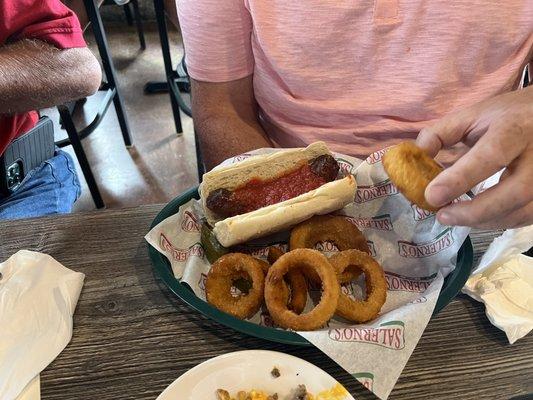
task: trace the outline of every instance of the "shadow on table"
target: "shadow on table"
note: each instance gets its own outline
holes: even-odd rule
[[[485,313],[485,304],[478,302],[465,294],[460,293],[456,299],[462,302],[465,310],[469,315],[473,323],[474,327],[479,333],[493,342],[501,346],[509,346],[508,339],[503,331],[491,324]]]

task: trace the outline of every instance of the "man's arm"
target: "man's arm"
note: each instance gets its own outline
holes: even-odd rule
[[[89,49],[85,48],[59,49],[42,41],[36,40],[23,40],[0,47],[0,114],[10,114],[48,107],[89,96],[98,90],[101,80],[101,71],[99,63]]]
[[[200,142],[202,156],[207,169],[211,169],[225,159],[254,149],[273,146],[257,119],[257,107],[253,92],[252,75],[238,80],[221,83],[214,83],[202,82],[191,79],[192,95],[191,93],[193,115],[195,130]]]

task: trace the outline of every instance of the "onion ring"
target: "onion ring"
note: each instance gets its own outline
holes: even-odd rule
[[[425,191],[428,184],[444,169],[439,165],[420,148],[412,142],[402,142],[388,150],[382,157],[382,164],[391,181],[408,200],[424,210],[433,211],[437,211],[440,207],[435,207],[429,204],[425,198]]]
[[[358,228],[343,216],[323,215],[317,215],[299,224],[292,229],[290,237],[290,249],[293,250],[299,248],[314,248],[318,242],[332,241],[340,251],[351,249],[357,249],[369,253],[370,251],[365,237]]]
[[[318,251],[310,249],[296,249],[285,254],[276,261],[270,268],[265,283],[265,301],[271,317],[277,325],[289,329],[306,331],[320,328],[332,317],[336,310],[340,291],[340,287],[334,269],[325,256]],[[283,293],[283,277],[291,270],[296,270],[302,267],[311,268],[320,276],[322,284],[322,295],[320,301],[311,311],[299,315],[288,309]]]
[[[290,290],[290,297],[288,294],[288,303],[289,309],[293,311],[297,314],[301,314],[304,309],[307,302],[308,292],[307,287],[307,283],[303,274],[297,270],[291,270],[286,274],[285,280]],[[279,258],[285,254],[281,249],[271,246],[269,249],[267,260],[273,265]]]
[[[361,274],[362,272],[359,268],[355,266],[349,265],[342,271],[340,271],[336,264],[332,263],[333,266],[336,272],[339,283],[342,284],[348,283],[353,281],[358,278]],[[331,261],[331,256],[330,258],[330,263]]]
[[[290,237],[290,249],[293,250],[297,248],[310,248],[314,249],[317,243],[328,241],[333,242],[340,251],[351,249],[357,249],[369,253],[370,251],[365,237],[358,228],[344,217],[340,216],[324,215],[315,216],[299,224],[292,229]],[[355,272],[351,268],[342,273],[342,283],[350,281],[356,278],[359,274]],[[319,282],[317,275],[311,270],[307,269],[303,271],[307,278],[315,283]]]
[[[270,246],[268,250],[268,252],[267,259],[270,264],[274,264],[285,252],[279,248],[274,246]]]
[[[352,249],[334,254],[329,260],[336,270],[342,272],[349,266],[356,266],[365,274],[366,292],[366,298],[363,300],[354,300],[347,295],[341,292],[336,310],[336,314],[352,322],[361,323],[369,321],[376,318],[386,300],[387,289],[387,285],[383,271],[378,262],[369,255],[361,251]]]
[[[260,308],[264,298],[264,287],[265,277],[260,262],[249,255],[240,253],[229,253],[219,258],[211,267],[206,280],[206,298],[208,302],[220,310],[238,318],[243,319],[249,318],[256,314]],[[231,293],[231,288],[234,280],[245,276],[253,283],[248,293],[235,297]]]

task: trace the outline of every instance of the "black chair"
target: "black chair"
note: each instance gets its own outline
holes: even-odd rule
[[[166,12],[163,0],[154,0],[154,5],[160,41],[165,68],[166,82],[156,82],[152,81],[147,83],[144,88],[145,94],[151,94],[165,92],[169,92],[173,115],[177,134],[183,133],[181,121],[180,110],[185,114],[192,118],[191,108],[183,99],[181,92],[190,93],[190,82],[185,63],[185,55],[175,69],[173,66],[170,49],[166,19]],[[195,133],[195,145],[197,160],[197,168],[199,180],[200,180],[205,170],[202,159],[197,135]]]
[[[113,101],[123,138],[127,148],[133,145],[132,144],[129,125],[126,116],[123,101],[117,83],[116,74],[108,47],[108,44],[97,4],[95,4],[95,0],[83,0],[88,18],[91,24],[102,62],[106,80],[101,86],[99,90],[105,92],[105,96],[94,119],[85,127],[81,129],[77,129],[74,123],[72,116],[74,105],[62,105],[58,106],[61,122],[68,135],[67,139],[61,140],[55,143],[59,147],[63,147],[72,145],[84,175],[96,207],[100,209],[106,207],[81,143],[81,140],[91,134],[98,126],[104,117],[110,105]]]
[[[146,49],[146,44],[145,40],[141,14],[139,9],[138,0],[128,0],[130,1],[121,5],[124,11],[127,23],[131,26],[133,25],[133,18],[135,18],[135,21],[140,44],[142,50]],[[105,0],[103,4],[104,6],[111,5],[118,5],[114,0]],[[133,17],[131,12],[130,4],[133,8]]]

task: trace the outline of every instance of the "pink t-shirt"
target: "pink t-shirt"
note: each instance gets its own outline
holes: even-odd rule
[[[200,81],[219,82],[235,80],[253,74],[254,90],[265,128],[272,139],[283,147],[301,146],[319,140],[327,142],[333,150],[361,157],[401,140],[415,138],[420,129],[449,112],[518,87],[524,66],[531,60],[533,45],[533,9],[531,0],[470,0],[466,1],[428,0],[177,0],[180,22],[185,45],[187,66],[191,77]]]

